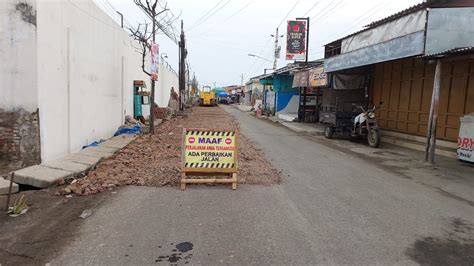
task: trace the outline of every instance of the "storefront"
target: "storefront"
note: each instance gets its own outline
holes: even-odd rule
[[[332,83],[336,76],[361,68],[365,68],[363,75],[368,78],[366,91],[367,105],[380,105],[378,112],[379,127],[392,138],[398,138],[394,144],[410,141],[410,145],[425,151],[425,142],[429,143],[430,155],[435,149],[434,143],[442,144],[444,148],[452,149],[459,136],[460,118],[474,111],[474,61],[473,52],[474,40],[471,29],[474,22],[474,7],[472,3],[458,0],[446,1],[433,1],[424,2],[370,24],[362,30],[325,45],[325,69],[332,77]],[[440,75],[434,75],[437,67]]]
[[[435,71],[435,63],[419,58],[410,58],[375,65],[373,76],[373,102],[384,102],[379,111],[379,125],[383,129],[422,136],[426,136]],[[440,99],[439,103],[437,127],[437,138],[450,141],[457,141],[459,133],[460,119],[463,115],[474,112],[474,59],[468,59],[464,57],[456,60],[448,60],[443,61],[441,76]]]

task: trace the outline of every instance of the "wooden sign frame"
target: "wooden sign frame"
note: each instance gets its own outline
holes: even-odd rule
[[[213,129],[199,128],[183,128],[182,141],[182,155],[181,166],[182,170],[181,179],[181,189],[185,190],[187,184],[206,184],[213,183],[228,184],[232,184],[232,188],[234,191],[237,187],[237,179],[238,157],[238,130]],[[234,133],[234,144],[235,148],[234,153],[234,167],[228,168],[199,168],[193,167],[193,168],[185,166],[185,160],[186,132],[190,131],[218,132],[230,132]],[[223,174],[228,175],[228,178],[189,178],[190,176],[197,175],[204,175],[208,176],[217,175],[221,175]]]

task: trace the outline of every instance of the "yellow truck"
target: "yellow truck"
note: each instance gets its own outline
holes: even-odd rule
[[[214,91],[212,91],[210,86],[204,86],[202,90],[201,92],[200,90],[200,97],[199,102],[201,106],[216,106],[217,104],[217,99]]]

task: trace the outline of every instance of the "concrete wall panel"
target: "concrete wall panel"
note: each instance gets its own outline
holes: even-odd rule
[[[22,108],[29,112],[35,112],[38,106],[38,99],[36,83],[36,64],[37,60],[36,41],[36,0],[26,0],[22,1],[12,0],[1,0],[0,5],[0,108],[9,111]]]
[[[91,1],[40,1],[38,5],[38,89],[41,127],[42,161],[49,161],[79,150],[84,146],[94,141],[111,137],[127,114],[133,115],[133,80],[144,80],[150,89],[149,77],[141,71],[141,56],[132,45],[131,40],[127,33]],[[156,104],[167,106],[168,89],[174,85],[177,89],[177,80],[162,67],[157,88]],[[148,62],[144,64],[148,68]]]
[[[461,8],[434,8],[429,11],[428,22],[426,37],[426,47],[425,54],[430,54],[442,52],[450,49],[462,47],[474,46],[474,20],[474,7],[465,7]]]

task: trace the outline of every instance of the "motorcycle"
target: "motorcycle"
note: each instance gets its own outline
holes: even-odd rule
[[[325,131],[325,137],[329,139],[333,138],[336,133],[347,135],[354,138],[359,138],[366,135],[369,146],[375,148],[379,147],[381,140],[381,135],[376,118],[376,108],[375,106],[370,109],[365,110],[363,106],[356,106],[355,111],[359,110],[362,112],[357,115],[351,119],[352,125],[348,127],[349,123],[335,123],[331,125],[326,126]],[[379,103],[383,105],[383,102]]]

